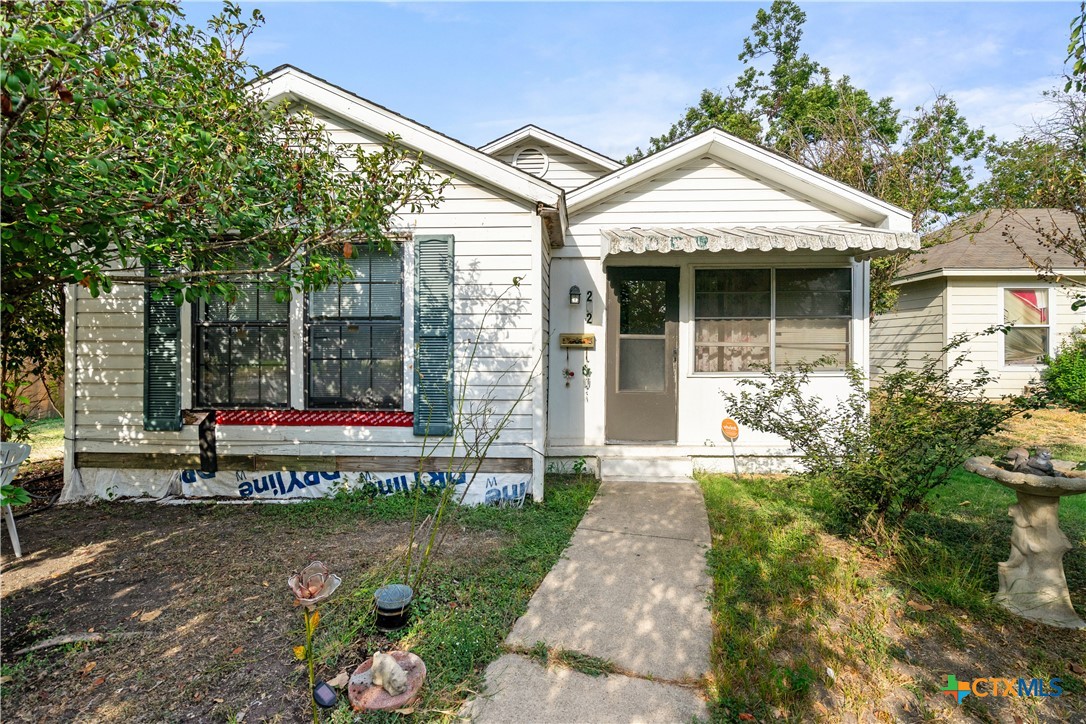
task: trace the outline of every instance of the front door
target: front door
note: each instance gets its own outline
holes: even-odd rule
[[[640,267],[621,267],[608,270],[606,440],[617,443],[674,443],[677,438],[678,301],[679,273],[678,268]]]

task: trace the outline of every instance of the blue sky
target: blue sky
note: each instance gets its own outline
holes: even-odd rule
[[[736,79],[742,66],[736,59],[758,9],[767,3],[724,2],[676,3],[494,3],[261,2],[242,5],[260,8],[268,21],[249,42],[250,59],[265,70],[288,62],[467,143],[479,146],[530,121],[618,159],[667,129],[705,88],[724,89]],[[1006,139],[1048,112],[1040,93],[1055,86],[1063,69],[1070,23],[1078,2],[1051,3],[805,3],[804,49],[813,58],[878,96],[889,95],[907,112],[943,91],[956,99],[969,120]],[[203,22],[219,5],[186,0],[184,6],[190,20]]]

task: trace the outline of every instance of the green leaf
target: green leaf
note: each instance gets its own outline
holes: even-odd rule
[[[0,487],[0,505],[5,505],[18,506],[30,503],[31,499],[28,493],[21,487],[9,484]]]

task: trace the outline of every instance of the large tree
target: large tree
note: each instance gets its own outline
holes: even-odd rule
[[[96,295],[120,284],[156,283],[178,301],[234,294],[237,282],[258,282],[282,295],[327,284],[348,273],[344,258],[352,243],[392,244],[402,213],[417,212],[440,201],[446,179],[429,170],[422,158],[389,138],[383,147],[344,154],[333,146],[324,127],[302,109],[282,105],[268,108],[250,83],[260,71],[245,60],[245,42],[263,20],[258,10],[246,17],[229,2],[203,29],[187,24],[178,3],[167,0],[102,0],[70,1],[5,0],[0,28],[0,77],[2,173],[2,310],[4,409],[10,413],[12,393],[25,378],[24,360],[39,371],[56,370],[61,334],[60,286],[76,282]]]
[[[972,162],[984,155],[992,139],[966,121],[952,98],[942,95],[903,118],[890,97],[875,99],[868,92],[853,85],[847,76],[834,79],[830,70],[801,51],[804,12],[791,0],[775,0],[768,10],[760,9],[739,58],[746,66],[727,94],[704,90],[698,103],[664,134],[650,140],[648,154],[707,128],[716,127],[777,151],[814,170],[911,211],[914,231],[927,232],[949,219],[975,208]],[[890,283],[906,257],[902,253],[874,261],[872,277],[872,313],[890,308],[896,300],[896,289]],[[626,159],[633,162],[647,154],[639,148]]]
[[[1086,62],[1083,57],[1086,52],[1086,3],[1081,3],[1079,11],[1070,24],[1066,77],[1062,87],[1046,91],[1044,95],[1052,112],[1026,129],[1021,137],[993,148],[986,159],[991,177],[980,186],[981,197],[987,206],[1001,210],[1004,216],[1014,216],[1019,228],[1025,227],[1048,251],[1058,251],[1070,255],[1076,267],[1086,270]],[[1058,228],[1047,215],[1021,211],[1022,209],[1054,208],[1070,212],[1077,223],[1074,228]],[[1076,306],[1086,306],[1086,285],[1072,277],[1059,280],[1070,286],[1078,298]],[[1052,273],[1048,258],[1034,258],[1024,252],[1027,262],[1043,273]],[[1008,230],[1009,240],[1024,249],[1015,235]]]
[[[744,42],[738,58],[744,65],[740,76],[726,92],[704,89],[697,105],[689,107],[684,114],[667,132],[650,140],[647,152],[639,148],[625,160],[631,162],[711,127],[716,127],[750,141],[793,155],[798,143],[817,141],[824,126],[838,122],[843,114],[859,114],[864,124],[876,129],[882,135],[894,140],[901,128],[890,98],[875,100],[865,91],[855,87],[847,76],[833,80],[830,70],[800,51],[806,14],[792,0],[774,0],[770,8],[757,11],[751,34]]]

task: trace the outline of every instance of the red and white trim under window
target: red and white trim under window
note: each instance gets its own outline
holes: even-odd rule
[[[1003,289],[1004,323],[1013,325],[1004,336],[1004,366],[1030,366],[1042,364],[1049,352],[1050,326],[1049,290],[1044,288],[1030,289]]]

